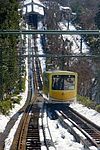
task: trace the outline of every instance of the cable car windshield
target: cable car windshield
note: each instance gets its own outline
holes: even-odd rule
[[[75,88],[75,75],[53,75],[52,78],[52,89],[55,90],[74,90]]]

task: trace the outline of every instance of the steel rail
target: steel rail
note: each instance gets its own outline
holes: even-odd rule
[[[27,134],[26,138],[26,142],[25,145],[26,143],[26,148],[27,150],[30,149],[41,150],[41,144],[39,134],[39,127],[38,123],[39,113],[40,109],[37,104],[33,104],[31,111],[30,120],[28,126]]]
[[[100,58],[100,55],[83,55],[85,54],[81,55],[69,55],[55,54],[37,54],[33,55],[29,54],[31,55],[24,55],[21,57],[29,57],[27,56],[32,57],[47,57],[60,58],[64,57],[73,58],[82,58],[80,57],[85,58]]]
[[[16,30],[0,30],[0,34],[2,35],[9,34],[51,34],[56,35],[60,34],[75,35],[88,35],[86,34],[91,35],[100,35],[100,30],[62,30],[64,31],[60,30],[18,30],[14,29]]]
[[[23,109],[22,107],[20,111],[23,111],[24,112],[20,122],[17,129],[15,134],[14,137],[12,144],[10,148],[10,150],[15,150],[13,149],[17,150],[18,148],[18,146],[20,142],[19,143],[20,137],[22,134],[21,133],[22,129],[24,126],[24,124],[22,123],[24,123],[26,119],[24,118],[27,118],[27,123],[29,118],[28,117],[28,113],[26,111],[28,108],[29,104],[31,101],[32,95],[31,91],[28,91],[28,95],[26,103],[23,107]],[[26,133],[26,131],[24,134],[24,138]],[[21,135],[20,136],[20,134],[21,134]]]
[[[68,130],[74,137],[78,143],[83,143],[81,144],[85,146],[83,147],[87,150],[90,150],[89,146],[84,138],[80,136],[80,135],[76,133],[73,127],[74,126],[79,129],[79,127],[71,120],[61,111],[56,111],[57,116],[58,114],[58,119],[60,123],[64,128],[68,129]],[[65,117],[69,122],[72,122],[70,123],[74,125],[72,126],[71,126],[66,122],[64,121]]]
[[[90,142],[92,144],[98,148],[100,149],[100,127],[96,125],[92,122],[90,121],[86,118],[71,108],[70,108],[63,113],[66,114],[65,117],[65,119],[67,114],[67,118],[68,117],[78,125],[79,129],[87,138]],[[81,129],[82,127],[82,131]]]
[[[46,112],[46,114],[47,114],[47,108],[44,101],[43,107],[42,107],[42,117],[41,118],[42,118],[42,130],[43,130],[43,136],[44,136],[44,143],[47,149],[47,150],[51,149],[49,147],[52,146],[54,150],[55,149],[56,150],[56,146],[54,145],[54,142],[53,142],[52,135],[50,131],[50,128],[49,128],[48,118],[47,115],[46,116],[44,116],[44,112]],[[48,134],[49,134],[50,138],[48,138],[48,136],[46,136],[46,131],[48,131]],[[46,120],[46,124],[47,126],[45,126],[44,120]],[[45,117],[46,117],[46,118]],[[44,118],[45,118],[45,119]]]
[[[35,82],[34,83],[34,85],[36,85],[36,89],[37,91],[42,90],[42,87],[43,85],[42,85],[42,80],[41,80],[41,77],[42,77],[42,68],[41,68],[41,64],[39,58],[38,57],[35,57],[35,59],[34,59],[34,64],[33,64],[33,67],[34,67],[34,75],[35,75],[35,79],[34,79]],[[38,46],[36,45],[36,38],[35,37],[33,39],[34,40],[34,52],[36,56],[38,51]],[[34,58],[32,53],[32,58]],[[36,80],[36,81],[35,81]]]

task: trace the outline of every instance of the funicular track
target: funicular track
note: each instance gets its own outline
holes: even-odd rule
[[[26,149],[29,150],[33,150],[31,149],[35,150],[33,149],[37,150],[40,150],[41,149],[41,145],[39,135],[39,127],[38,122],[39,114],[39,110],[38,106],[34,104],[32,107],[32,110],[29,123],[28,126],[27,134],[26,141]]]
[[[40,150],[41,148],[41,146],[39,134],[39,126],[38,121],[39,117],[40,109],[38,105],[37,99],[38,95],[36,91],[33,98],[32,96],[29,97],[28,95],[28,99],[30,99],[28,104],[27,105],[27,106],[23,112],[23,115],[17,129],[14,137],[13,142],[10,149],[13,150]]]
[[[42,89],[43,84],[42,73],[41,63],[40,62],[39,57],[34,57],[34,80],[35,82],[36,80],[35,85],[37,92],[37,96],[38,94],[37,99],[38,103],[41,103],[41,99],[44,101],[41,108],[40,113],[41,111],[40,115],[41,114],[40,116],[41,120],[41,124],[40,129],[42,129],[42,132],[43,136],[42,134],[43,138],[43,141],[41,141],[41,146],[44,146],[45,148],[45,149],[49,150],[49,149],[51,146],[54,150],[55,148],[52,138],[49,128],[47,116],[44,116],[44,114],[46,110],[45,100],[40,92]],[[33,37],[34,43],[34,54],[37,55],[38,53],[38,49],[36,40],[36,36]],[[46,131],[48,130],[49,140],[48,137],[46,135]],[[47,125],[46,124],[46,128],[44,124],[45,124],[44,120],[45,120]]]
[[[42,149],[41,148],[41,144],[39,134],[39,122],[38,122],[40,115],[39,116],[40,110],[40,109],[38,105],[34,105],[33,106],[32,112],[30,120],[28,127],[27,138],[26,143],[28,144],[26,145],[27,149],[38,150]],[[42,95],[38,92],[41,90],[42,90],[42,72],[41,65],[40,61],[38,57],[34,57],[36,58],[33,58],[33,62],[34,76],[34,88],[36,92],[35,94],[37,95],[36,98],[37,104],[40,103],[41,103],[41,99],[42,101],[42,109],[41,107],[42,111],[44,108],[43,105],[44,107],[43,99]],[[36,35],[34,36],[33,37],[34,44],[33,49],[33,53],[36,54],[37,54],[38,50],[36,39],[37,37]],[[43,121],[43,111],[42,112],[41,118]],[[42,129],[44,134],[44,129],[42,124]],[[47,144],[45,142],[43,143]],[[38,115],[37,113],[38,111]],[[44,139],[45,140],[45,136]],[[34,145],[34,149],[33,147]]]
[[[33,98],[32,95],[28,95],[29,103],[28,101],[27,106],[23,111],[23,115],[21,120],[19,124],[14,137],[13,142],[10,149],[13,150],[39,150],[41,149],[41,145],[39,133],[39,126],[40,108],[40,104],[42,110],[43,102],[44,100],[42,96],[39,92],[42,88],[42,74],[41,65],[39,59],[40,58],[33,58],[33,74],[34,90],[34,94]],[[42,122],[42,127],[44,139],[44,144],[47,148],[48,150],[48,145],[46,141],[45,132],[45,130],[43,126],[43,121]],[[36,37],[34,37],[34,44],[33,51],[36,55],[38,48],[37,50],[36,41]],[[43,120],[43,113],[45,111],[42,111],[41,120]]]
[[[95,124],[83,116],[81,115],[77,112],[71,108],[70,107],[68,108],[63,110],[57,111],[59,112],[57,113],[62,115],[59,115],[60,121],[60,122],[64,122],[64,126],[66,126],[69,130],[75,137],[78,142],[82,142],[84,146],[87,149],[91,149],[88,147],[93,146],[94,146],[98,148],[98,150],[100,149],[100,127]],[[84,140],[80,135],[79,136],[73,128],[76,127],[86,138]],[[71,122],[72,126],[70,126],[63,120],[66,119],[70,122]]]
[[[37,70],[35,70],[36,63],[32,63],[34,64],[33,68],[34,66],[34,80],[33,78],[34,84],[34,96],[32,95],[32,91],[30,96],[30,90],[29,88],[27,100],[28,101],[27,105],[23,111],[23,115],[17,129],[14,137],[13,142],[10,149],[13,150],[25,150],[25,149],[29,150],[33,149],[31,150],[39,150],[41,149],[41,145],[39,137],[39,127],[38,123],[39,115],[39,108],[36,101],[37,101],[37,95],[38,97],[37,89],[38,85],[37,74],[36,75]],[[31,87],[29,85],[27,86]],[[31,82],[28,83],[30,84]]]
[[[38,91],[42,90],[42,85],[43,87],[42,83],[43,85],[42,76],[42,71],[41,64],[39,58],[40,57],[35,57],[34,59],[33,57],[34,67],[34,81],[37,81],[35,82],[36,84],[36,88]],[[34,48],[33,46],[34,52],[35,56],[38,52],[38,49],[36,39],[38,37],[34,36],[33,35],[34,44]]]
[[[41,71],[39,58],[35,58],[35,63],[36,67],[35,65],[36,73],[37,86],[38,90],[42,90],[42,71]]]
[[[37,117],[39,113],[40,112],[36,112],[33,102],[31,100],[30,105],[29,103],[23,113],[23,115],[17,129],[14,137],[13,142],[10,149],[13,150],[25,150],[27,145],[27,136],[30,122],[32,122],[31,119],[33,115],[34,112],[37,113]],[[36,99],[36,96],[34,96],[33,101],[37,100]],[[33,123],[36,124],[36,122]]]

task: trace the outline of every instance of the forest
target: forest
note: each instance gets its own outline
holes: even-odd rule
[[[23,73],[25,73],[26,72],[22,70],[22,60],[20,57],[20,51],[22,51],[22,47],[20,45],[21,37],[20,37],[17,35],[0,35],[0,102],[0,111],[2,108],[2,106],[6,108],[6,109],[10,107],[12,108],[14,103],[18,102],[20,100],[20,96],[16,99],[11,98],[19,94],[24,88],[24,83],[23,83],[25,79],[23,77]],[[20,3],[15,0],[4,0],[6,1],[0,0],[0,30],[6,30],[21,29],[20,23],[22,18],[18,10],[21,6],[20,7]]]

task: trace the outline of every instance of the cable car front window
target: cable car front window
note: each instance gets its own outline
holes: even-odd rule
[[[53,75],[52,78],[52,89],[55,90],[74,90],[75,88],[75,75]]]

